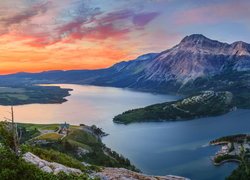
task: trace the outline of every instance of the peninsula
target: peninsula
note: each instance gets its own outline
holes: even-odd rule
[[[61,88],[58,86],[43,86],[28,84],[30,85],[4,85],[0,82],[0,105],[15,105],[32,104],[36,103],[43,104],[60,104],[66,101],[65,97],[69,96],[72,89],[65,89]]]
[[[250,135],[248,134],[235,134],[237,135],[232,135],[223,137],[210,141],[210,145],[219,146],[221,146],[220,150],[212,157],[212,162],[213,160],[214,165],[218,166],[228,162],[234,162],[239,163],[239,164],[238,168],[234,170],[230,176],[227,179],[231,180],[240,178],[241,179],[248,179],[249,177],[250,161],[249,163],[250,151]]]
[[[212,116],[220,115],[228,112],[234,109],[232,104],[232,100],[233,96],[232,93],[226,91],[222,92],[209,91],[205,91],[200,93],[180,100],[158,104],[153,105],[142,108],[130,110],[123,113],[114,117],[113,121],[117,123],[122,123],[126,124],[136,122],[160,121],[170,121],[187,120],[197,118]]]

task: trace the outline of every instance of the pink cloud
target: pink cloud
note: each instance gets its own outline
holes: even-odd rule
[[[99,22],[104,23],[108,23],[122,20],[126,19],[125,20],[130,18],[134,16],[135,12],[134,14],[134,11],[130,10],[120,10],[112,12],[111,12],[102,17],[99,21]]]
[[[136,14],[133,18],[133,22],[136,26],[143,27],[146,25],[158,16],[160,14],[157,12],[151,12],[149,13],[144,13]]]
[[[92,29],[87,32],[85,37],[87,38],[94,39],[106,39],[112,37],[114,39],[120,39],[125,38],[127,34],[131,31],[129,28],[116,28],[113,24],[109,23],[111,24],[99,25]]]
[[[250,15],[250,2],[247,2],[241,3],[241,1],[227,1],[230,3],[217,4],[213,4],[209,6],[198,7],[196,8],[190,9],[174,15],[173,19],[175,19],[175,23],[179,25],[184,25],[202,23],[213,23],[223,21],[228,19],[231,20],[240,20],[249,19]]]
[[[90,20],[85,19],[77,18],[66,24],[65,24],[57,29],[59,34],[66,34],[67,38],[80,39],[84,38],[89,39],[101,39],[114,38],[112,39],[125,38],[135,28],[134,25],[138,26],[143,27],[155,18],[160,13],[152,12],[146,13],[148,12],[138,14],[131,10],[119,10],[121,11],[116,11],[105,14],[98,16],[101,14],[96,14],[91,17]]]
[[[4,24],[5,26],[9,26],[13,24],[19,24],[25,21],[29,20],[35,16],[46,13],[47,9],[48,10],[50,4],[49,2],[45,2],[47,3],[36,4],[33,6],[29,8],[24,11],[20,12],[17,13],[12,16],[0,19],[0,22]]]
[[[83,39],[90,40],[88,39],[94,40],[115,39],[124,40],[129,38],[129,35],[136,31],[141,31],[145,29],[143,28],[160,14],[157,12],[138,12],[134,9],[122,9],[104,13],[100,8],[90,7],[85,2],[79,1],[75,4],[68,0],[63,0],[63,2],[68,4],[60,5],[60,2],[49,1],[45,3],[35,3],[29,7],[24,6],[25,8],[12,9],[12,13],[8,13],[6,9],[6,16],[0,20],[0,30],[1,34],[7,34],[12,33],[23,37],[27,37],[26,43],[32,46],[43,47],[57,43],[61,41],[73,43],[73,41]]]

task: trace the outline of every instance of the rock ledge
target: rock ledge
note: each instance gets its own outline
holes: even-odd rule
[[[53,162],[49,162],[40,158],[39,157],[35,155],[30,152],[28,152],[23,155],[23,159],[27,162],[31,163],[35,165],[41,169],[43,171],[49,173],[57,174],[61,172],[63,172],[67,174],[73,174],[78,175],[83,174],[81,170],[73,168],[68,167],[58,163]]]
[[[151,176],[139,173],[134,172],[123,168],[105,168],[100,172],[96,173],[96,176],[100,177],[101,180],[188,180],[190,179],[178,176],[171,175],[161,176]]]

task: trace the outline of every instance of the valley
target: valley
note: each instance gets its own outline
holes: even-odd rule
[[[249,110],[236,109],[238,110],[219,116],[199,118],[191,121],[161,122],[133,123],[125,125],[113,123],[112,118],[116,115],[130,109],[148,106],[152,104],[176,101],[182,97],[177,96],[147,93],[118,88],[61,84],[56,84],[62,88],[73,89],[68,97],[66,102],[61,104],[34,104],[18,106],[14,106],[15,117],[18,122],[32,123],[31,129],[37,128],[43,131],[48,130],[55,130],[58,125],[66,122],[77,127],[80,124],[85,124],[89,126],[93,124],[101,128],[109,135],[102,138],[102,142],[108,147],[127,158],[138,168],[145,174],[151,174],[163,176],[167,174],[177,175],[193,179],[206,179],[208,173],[210,179],[216,178],[221,180],[230,175],[233,170],[237,168],[237,164],[232,163],[216,167],[214,166],[209,157],[213,155],[218,151],[217,147],[204,146],[213,139],[231,134],[250,131],[248,124],[249,116]],[[0,106],[0,110],[8,117],[9,106]],[[57,138],[50,134],[41,138]],[[107,169],[107,173],[112,172]]]
[[[249,100],[250,82],[250,44],[240,41],[229,44],[210,39],[200,34],[193,34],[183,38],[180,43],[173,47],[159,53],[150,53],[142,55],[133,60],[119,62],[108,68],[93,70],[75,70],[63,71],[59,70],[53,71],[47,71],[39,73],[19,73],[7,75],[1,75],[0,79],[2,86],[6,83],[19,85],[24,84],[32,85],[37,84],[51,83],[91,85],[125,88],[156,93],[169,94],[181,94],[187,96],[207,90],[218,91],[230,91],[234,96],[234,105],[240,108],[250,108]]]
[[[250,25],[250,0],[215,0],[209,1],[187,0],[23,0],[0,0],[0,180],[250,180]]]
[[[216,152],[214,148],[203,146],[213,138],[217,138],[228,134],[245,132],[249,131],[248,125],[249,109],[250,105],[249,101],[250,79],[250,55],[249,44],[242,42],[237,42],[229,44],[210,39],[198,34],[194,34],[186,37],[177,45],[163,52],[145,54],[133,60],[120,62],[108,68],[93,70],[46,71],[39,73],[19,73],[0,76],[0,104],[5,105],[0,107],[5,112],[8,105],[14,105],[17,116],[19,122],[52,124],[45,128],[41,125],[24,125],[28,130],[22,142],[29,142],[30,138],[43,149],[28,147],[28,151],[45,158],[53,158],[49,154],[57,155],[71,157],[98,166],[107,166],[128,168],[137,171],[136,167],[148,174],[166,175],[166,172],[193,179],[205,179],[204,174],[209,174],[210,178],[225,179],[238,165],[232,164],[227,166],[215,167],[207,158]],[[95,135],[89,135],[89,128],[79,129],[79,126],[71,126],[71,133],[67,136],[58,134],[53,128],[60,123],[66,121],[73,125],[79,124],[96,125],[111,135],[102,138],[104,143],[94,140]],[[84,152],[89,152],[87,156],[77,157],[77,148]],[[131,159],[132,163],[121,157],[114,152],[118,152]],[[37,86],[37,84],[48,84],[53,86]],[[106,169],[105,173],[108,174],[114,170]],[[132,176],[139,176],[128,171]],[[106,149],[106,145],[114,150]],[[227,125],[226,129],[219,128]],[[192,121],[184,121],[184,120],[196,119]],[[55,85],[52,83],[64,83]],[[32,112],[32,116],[26,115]],[[109,153],[114,155],[110,158]],[[62,164],[65,162],[58,159]],[[176,159],[171,157],[181,157]]]

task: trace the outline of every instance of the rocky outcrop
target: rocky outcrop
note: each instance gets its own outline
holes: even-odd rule
[[[122,168],[103,168],[100,172],[96,172],[91,174],[90,177],[96,178],[97,177],[101,179],[102,180],[189,180],[186,178],[172,175],[162,176],[151,176],[135,172]],[[40,158],[37,156],[29,152],[28,152],[23,155],[23,159],[27,162],[33,164],[39,168],[43,171],[47,173],[52,173],[56,175],[57,174],[61,172],[68,174],[80,175],[84,173],[81,170],[73,168],[68,167],[58,163],[53,162],[49,162]],[[87,166],[90,164],[83,163],[83,166]]]
[[[43,171],[49,173],[57,174],[61,172],[63,172],[67,174],[73,174],[78,175],[83,174],[81,170],[73,168],[68,167],[58,163],[53,162],[49,162],[40,158],[37,156],[29,152],[28,152],[23,155],[23,158],[25,161],[35,165],[41,169]]]
[[[188,179],[183,177],[170,175],[162,176],[151,176],[139,173],[134,172],[123,168],[104,168],[101,172],[94,174],[97,176],[102,180],[188,180]]]
[[[81,147],[78,147],[77,149],[77,153],[78,157],[81,157],[89,153],[90,153],[90,151]]]

